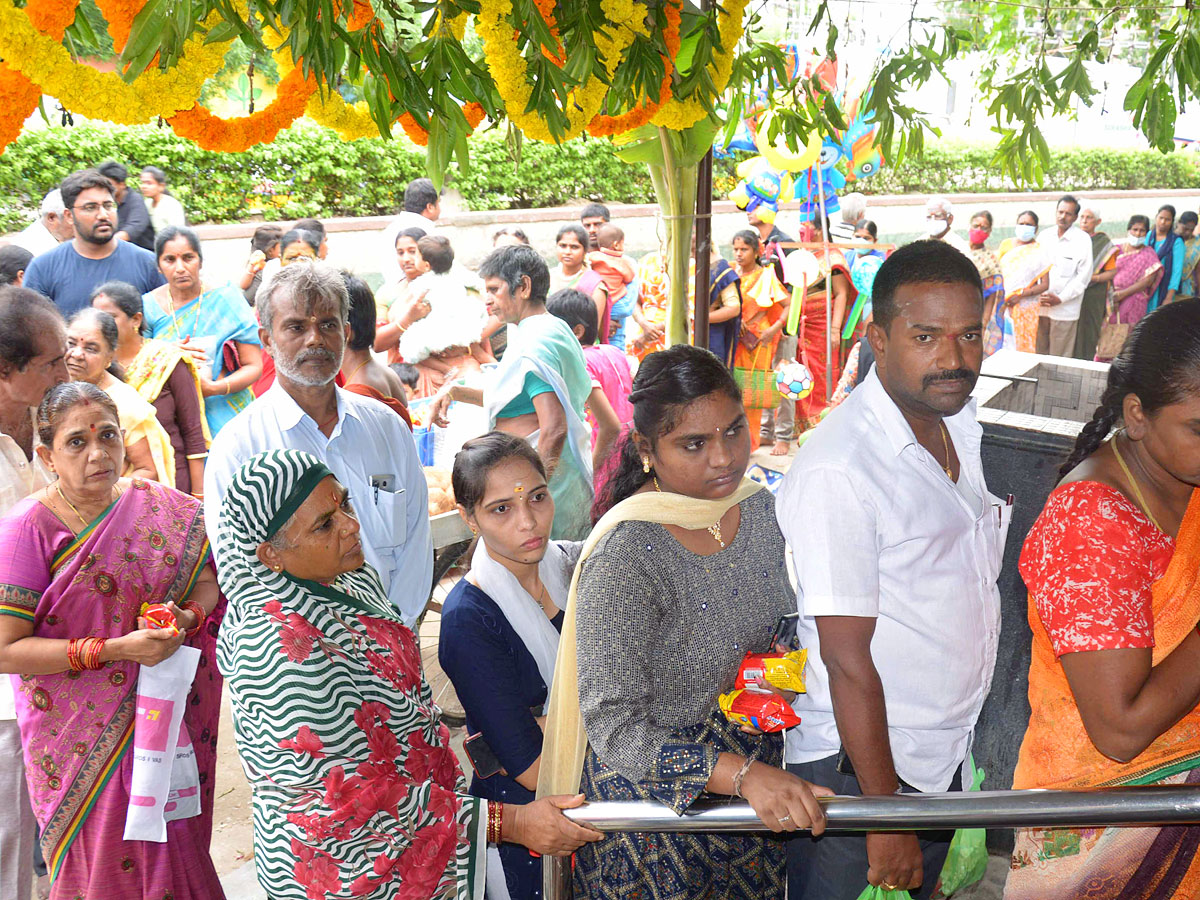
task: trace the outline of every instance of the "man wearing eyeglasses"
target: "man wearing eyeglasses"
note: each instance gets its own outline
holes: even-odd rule
[[[94,168],[73,173],[62,182],[60,188],[65,208],[64,217],[74,225],[75,238],[31,260],[25,272],[24,286],[51,298],[66,318],[89,305],[92,289],[112,279],[127,282],[143,294],[166,283],[156,264],[154,254],[129,242],[116,239],[117,207],[111,182]]]

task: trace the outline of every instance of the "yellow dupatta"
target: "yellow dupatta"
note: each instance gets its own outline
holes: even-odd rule
[[[193,357],[174,343],[146,337],[140,352],[125,371],[126,383],[135,388],[144,399],[152,404],[159,396],[177,364],[181,361],[185,364],[195,385],[199,402],[202,429],[206,446],[211,446],[212,437],[207,421],[200,377]]]
[[[763,489],[762,485],[744,478],[733,495],[720,500],[703,500],[672,493],[646,492],[634,494],[609,510],[596,524],[585,542],[571,581],[561,634],[544,735],[537,790],[537,797],[578,793],[587,747],[587,738],[580,708],[576,638],[576,613],[578,584],[583,565],[603,536],[624,521],[645,521],[695,530],[707,528],[733,507]]]
[[[117,407],[120,425],[124,433],[124,444],[128,448],[144,437],[147,441],[158,475],[157,481],[173,488],[176,474],[174,450],[166,431],[158,420],[155,408],[130,385],[113,377],[103,389],[112,399]],[[125,474],[130,474],[131,466],[127,459]]]

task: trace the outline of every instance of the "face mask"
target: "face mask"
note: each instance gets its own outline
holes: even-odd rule
[[[1036,226],[1027,224],[1017,224],[1015,231],[1016,237],[1019,242],[1026,243],[1032,241],[1036,235]]]
[[[974,244],[984,244],[990,235],[988,231],[982,229],[974,228],[968,232],[969,243]]]
[[[1146,236],[1144,235],[1138,235],[1128,234],[1128,243],[1132,246],[1139,247],[1145,244]]]
[[[935,218],[931,217],[927,217],[926,221],[927,227],[927,232],[930,237],[937,237],[946,232],[949,228],[949,223],[945,220]]]

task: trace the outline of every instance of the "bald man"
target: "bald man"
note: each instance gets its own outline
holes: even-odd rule
[[[1078,227],[1089,236],[1092,242],[1093,260],[1093,273],[1083,296],[1073,355],[1076,359],[1093,360],[1106,312],[1109,287],[1116,274],[1116,258],[1117,248],[1108,235],[1098,229],[1103,220],[1096,208],[1086,207],[1081,210],[1078,221]]]

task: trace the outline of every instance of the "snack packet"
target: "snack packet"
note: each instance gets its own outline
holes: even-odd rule
[[[170,629],[176,635],[179,631],[175,617],[169,608],[163,604],[144,604],[140,614],[146,620],[148,629]]]
[[[788,652],[747,653],[741,664],[735,683],[735,688],[755,690],[757,681],[762,680],[778,689],[801,693],[806,691],[804,675],[807,653],[806,648]]]
[[[740,725],[747,725],[767,733],[772,733],[800,724],[801,720],[786,701],[777,694],[738,689],[722,694],[718,699],[719,707],[730,722]]]

